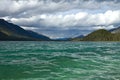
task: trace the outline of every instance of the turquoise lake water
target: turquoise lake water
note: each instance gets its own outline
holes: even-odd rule
[[[25,41],[18,42],[20,41],[11,42],[13,41],[9,41],[7,42],[3,41],[1,42],[0,43],[0,80],[120,80],[120,42],[39,42],[29,41],[23,42]]]

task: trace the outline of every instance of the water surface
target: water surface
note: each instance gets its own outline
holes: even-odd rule
[[[28,42],[20,41],[22,42],[17,41],[15,42],[9,41],[7,42],[4,41],[0,42],[0,80],[120,80],[120,42],[42,42],[26,41]]]

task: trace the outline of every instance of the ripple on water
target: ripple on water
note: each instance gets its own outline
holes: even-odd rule
[[[120,80],[120,76],[119,78],[120,72],[120,43],[118,42],[34,42],[30,41],[32,42],[0,42],[0,52],[0,79],[3,80]]]

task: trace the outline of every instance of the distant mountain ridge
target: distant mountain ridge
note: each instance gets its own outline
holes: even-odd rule
[[[73,38],[63,38],[52,40],[48,37],[45,36],[29,30],[25,30],[17,25],[16,25],[12,23],[10,23],[4,20],[5,19],[0,19],[0,41],[120,41],[120,27],[109,30],[101,29],[94,31],[89,34],[85,36],[81,35],[77,37]]]
[[[111,33],[120,33],[120,27],[119,27],[109,30]]]
[[[24,41],[29,40],[27,41],[31,40],[29,41],[35,40],[42,41],[46,41],[50,40],[50,38],[43,35],[41,35],[35,32],[31,31],[29,31],[25,30],[17,25],[16,25],[12,23],[10,23],[4,20],[5,19],[0,19],[0,40],[13,40],[16,41],[16,40],[20,41],[18,40],[22,41],[26,40]]]
[[[94,31],[86,36],[82,38],[73,38],[72,41],[120,41],[120,34],[118,29],[120,29],[120,28],[116,29],[115,29],[108,31],[104,29],[101,29]],[[113,31],[114,31],[114,32],[113,33]]]

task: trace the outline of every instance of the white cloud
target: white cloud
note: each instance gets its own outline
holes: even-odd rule
[[[87,17],[87,21],[89,24],[98,25],[109,25],[113,24],[120,23],[120,10],[114,11],[109,10],[104,13],[93,14],[89,14],[88,19]]]
[[[49,27],[47,28],[53,27],[60,28],[65,30],[66,29],[72,29],[76,28],[81,29],[91,29],[95,26],[96,28],[98,25],[98,29],[100,26],[104,26],[107,30],[108,29],[107,27],[111,25],[119,24],[120,22],[120,10],[114,11],[109,10],[104,13],[101,13],[93,14],[86,12],[81,12],[74,14],[66,14],[68,15],[56,14],[57,15],[53,14],[46,14],[38,15],[27,18],[11,18],[10,20],[15,23],[22,26],[27,26],[42,27],[40,26]]]
[[[12,22],[16,24],[22,26],[26,26],[22,28],[29,29],[27,28],[35,30],[38,29],[39,30],[50,30],[53,35],[52,30],[69,30],[68,33],[70,33],[69,31],[74,29],[81,30],[88,30],[99,29],[103,28],[110,29],[115,27],[115,25],[119,25],[120,23],[120,1],[118,0],[0,0],[0,17]],[[47,33],[45,33],[49,35],[50,33],[51,32]],[[60,34],[63,36],[64,36],[64,34]],[[64,32],[65,34],[67,33],[65,32]],[[72,35],[71,33],[70,35]],[[53,36],[52,34],[51,36]]]
[[[30,27],[20,26],[24,29],[29,30],[35,30],[40,28],[34,27]]]
[[[96,26],[92,28],[96,30],[101,29],[109,29],[107,30],[115,28],[113,25],[108,25],[110,26]]]

